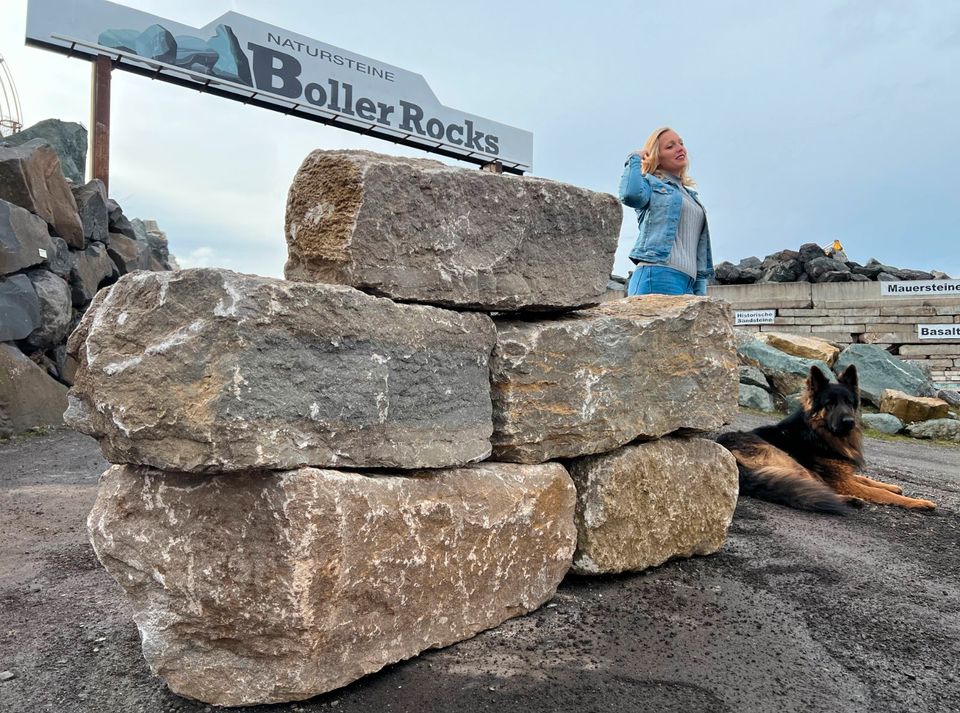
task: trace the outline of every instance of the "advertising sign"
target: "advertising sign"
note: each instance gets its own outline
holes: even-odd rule
[[[735,326],[743,325],[774,324],[776,313],[776,309],[767,309],[765,310],[754,310],[744,311],[738,310],[734,312],[735,320]]]
[[[480,164],[499,162],[505,171],[519,174],[530,170],[532,163],[532,133],[442,105],[421,75],[231,11],[198,29],[104,0],[29,0],[26,37],[27,44],[90,59],[103,54],[114,60],[117,67],[214,94]]]
[[[953,297],[960,296],[960,279],[943,279],[937,280],[884,281],[879,283],[881,296],[889,296],[910,297],[923,296],[938,297],[936,296]]]

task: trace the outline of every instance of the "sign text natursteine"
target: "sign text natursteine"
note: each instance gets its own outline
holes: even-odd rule
[[[27,43],[92,58],[102,53],[121,60],[118,66],[132,71],[159,70],[157,78],[194,86],[256,104],[478,163],[498,162],[512,172],[529,172],[532,162],[532,133],[441,105],[422,76],[229,11],[203,28],[194,28],[103,0],[28,0]]]

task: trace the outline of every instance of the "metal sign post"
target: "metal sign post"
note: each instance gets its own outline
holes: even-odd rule
[[[104,55],[99,55],[92,64],[91,101],[91,122],[92,130],[90,134],[91,177],[102,181],[109,192],[109,172],[110,104],[112,60]]]

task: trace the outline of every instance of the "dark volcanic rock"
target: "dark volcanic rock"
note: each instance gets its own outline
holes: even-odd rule
[[[83,185],[73,187],[72,191],[76,201],[83,228],[84,237],[87,242],[95,241],[106,242],[108,233],[108,213],[106,205],[106,190],[102,181],[95,179]]]
[[[16,341],[25,338],[40,325],[41,314],[39,301],[35,290],[29,278],[23,274],[18,274],[0,278],[0,334],[0,342]]]
[[[826,273],[833,272],[849,273],[850,271],[846,264],[837,260],[825,256],[808,261],[804,269],[810,278],[811,282],[821,282],[823,277]]]
[[[4,200],[0,200],[0,275],[9,274],[40,263],[49,258],[56,248],[49,234],[46,222],[25,209]]]
[[[41,139],[48,143],[58,155],[63,175],[74,184],[82,184],[84,180],[88,140],[87,130],[80,124],[75,122],[64,122],[57,119],[45,119],[26,129],[2,139],[8,145],[19,146],[34,139]]]
[[[27,336],[25,344],[32,349],[45,350],[54,347],[66,338],[72,315],[71,291],[67,282],[50,271],[39,269],[29,271],[27,275],[36,293],[40,309],[40,325]]]

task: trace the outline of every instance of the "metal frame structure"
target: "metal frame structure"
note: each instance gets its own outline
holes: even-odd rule
[[[8,64],[0,53],[0,137],[10,135],[21,130],[23,126],[21,108],[19,98],[13,78]]]

